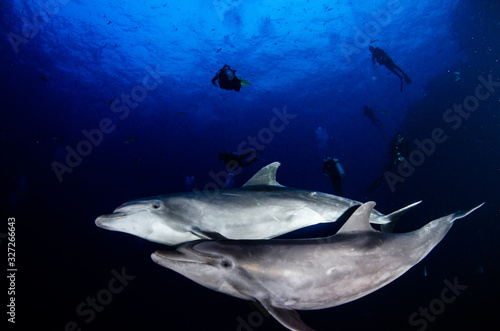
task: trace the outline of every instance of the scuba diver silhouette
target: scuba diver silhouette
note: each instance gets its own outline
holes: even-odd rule
[[[391,162],[384,172],[390,171],[394,166],[402,166],[403,169],[406,169],[407,159],[410,153],[410,147],[408,141],[404,137],[401,132],[397,132],[396,138],[391,141],[391,145],[390,149],[392,161]],[[379,186],[382,182],[384,178],[384,174],[382,174],[378,179],[373,182],[367,190],[370,194],[374,192]]]
[[[343,192],[341,183],[341,179],[344,175],[344,171],[338,159],[333,157],[334,156],[329,155],[324,160],[322,171],[324,174],[330,178],[333,189],[338,196],[345,197]]]
[[[243,154],[235,152],[230,152],[226,151],[218,154],[218,159],[224,162],[228,166],[233,167],[237,166],[246,167],[248,166],[257,160],[262,160],[256,156],[258,154],[262,154],[263,152],[259,150],[251,149],[249,151]]]
[[[403,90],[403,77],[407,84],[413,83],[408,75],[398,66],[394,62],[392,58],[383,50],[381,48],[370,46],[369,49],[372,53],[372,61],[374,65],[377,61],[381,65],[383,65],[389,70],[399,77],[401,81],[401,93]],[[399,70],[402,74],[402,75],[398,72]]]
[[[383,124],[380,120],[376,118],[373,109],[365,105],[364,107],[363,105],[364,111],[364,116],[368,117],[372,123],[381,129],[385,128],[384,127]]]
[[[217,87],[216,81],[218,80],[219,87],[223,89],[239,91],[242,86],[250,86],[249,82],[243,79],[236,76],[235,73],[236,71],[230,68],[230,66],[226,64],[225,66],[218,71],[212,80],[212,84]]]

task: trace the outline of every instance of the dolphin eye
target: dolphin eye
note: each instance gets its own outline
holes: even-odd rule
[[[156,202],[152,204],[152,208],[155,209],[159,209],[160,208],[160,204]]]
[[[231,262],[230,262],[226,260],[222,260],[221,262],[221,266],[228,269],[232,267],[232,266]]]

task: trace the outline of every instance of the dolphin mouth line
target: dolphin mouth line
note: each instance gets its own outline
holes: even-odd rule
[[[170,260],[172,263],[189,264],[200,264],[204,265],[207,263],[200,262],[190,261],[182,260],[172,259]]]
[[[95,223],[98,227],[106,229],[110,229],[109,227],[109,223],[113,222],[115,220],[123,218],[129,215],[128,213],[118,212],[117,213],[107,214],[99,216],[95,221]]]
[[[98,219],[107,220],[114,219],[118,219],[123,218],[131,214],[124,212],[117,212],[115,213],[102,215],[98,217]]]
[[[182,253],[172,254],[168,254],[164,251],[157,251],[152,254],[153,256],[153,260],[161,265],[160,261],[167,260],[173,263],[177,263],[196,264],[206,264],[206,262],[202,261],[197,261],[193,259],[190,259],[185,256],[184,257]],[[180,256],[175,256],[178,254]]]

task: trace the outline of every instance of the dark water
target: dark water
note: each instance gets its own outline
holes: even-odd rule
[[[287,186],[334,193],[327,178],[321,172],[323,158],[331,153],[340,159],[346,172],[343,182],[345,196],[361,201],[375,200],[380,211],[389,212],[417,200],[425,201],[399,223],[396,232],[411,231],[440,216],[485,202],[485,206],[457,224],[428,257],[390,285],[360,300],[328,310],[301,312],[304,322],[319,330],[481,330],[497,321],[499,260],[497,238],[500,209],[500,93],[500,8],[496,1],[294,1],[183,1],[181,5],[171,1],[49,1],[44,5],[31,0],[1,2],[1,81],[2,221],[1,234],[6,234],[8,217],[16,219],[16,324],[7,323],[13,329],[35,324],[44,329],[125,330],[279,330],[282,326],[247,302],[211,291],[151,262],[149,255],[162,246],[128,235],[98,229],[93,220],[126,201],[151,195],[185,191],[185,178],[193,175],[200,190],[213,180],[209,174],[224,171],[224,165],[217,160],[218,152],[253,146],[264,150],[262,158],[233,179],[240,186],[267,162],[281,161],[277,181]],[[410,158],[414,172],[401,174],[391,169],[400,182],[391,188],[385,180],[371,196],[365,190],[390,164],[389,145],[397,131],[403,132],[415,152]],[[369,43],[386,50],[414,81],[400,92],[399,79],[382,66],[371,66]],[[210,84],[211,77],[226,63],[252,84],[239,92],[217,89]],[[270,131],[271,120],[285,109],[292,117],[279,132]],[[372,107],[385,128],[381,131],[363,116],[363,104]],[[454,300],[441,294],[452,283],[460,284]],[[2,260],[7,262],[7,237],[1,236]],[[9,284],[4,281],[2,301],[7,310]],[[331,227],[301,232],[305,235],[332,232]],[[317,136],[318,126],[327,131]],[[416,140],[426,143],[419,150]]]

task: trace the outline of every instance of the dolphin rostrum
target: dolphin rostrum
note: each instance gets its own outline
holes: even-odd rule
[[[113,213],[98,217],[95,222],[97,226],[109,230],[128,233],[155,242],[168,245],[175,245],[201,239],[269,239],[308,226],[320,223],[334,222],[345,212],[352,207],[359,206],[360,202],[324,193],[284,187],[276,181],[276,172],[281,163],[275,162],[263,168],[252,177],[242,188],[222,189],[215,192],[188,192],[151,197],[127,202],[115,209]],[[370,217],[370,222],[384,225],[395,221],[410,208],[419,203],[417,202],[385,216],[374,209]]]
[[[308,331],[313,330],[302,322],[296,310],[313,310],[337,306],[363,297],[388,284],[400,276],[421,260],[437,245],[450,229],[454,220],[464,217],[482,205],[465,212],[458,212],[438,219],[413,232],[398,234],[380,232],[373,229],[368,222],[375,202],[368,202],[358,208],[336,234],[327,238],[284,240],[277,239],[267,240],[250,240],[236,241],[230,240],[196,241],[185,244],[172,251],[157,251],[152,254],[153,261],[182,275],[210,289],[244,299],[258,301],[283,325],[291,330]]]

